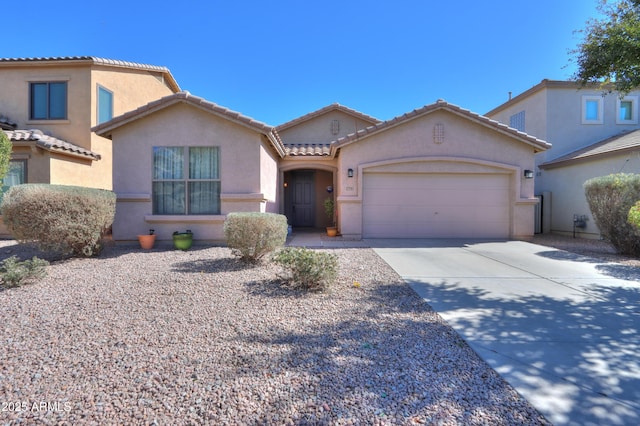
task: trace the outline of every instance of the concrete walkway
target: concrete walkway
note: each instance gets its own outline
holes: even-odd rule
[[[342,236],[330,237],[320,230],[316,229],[296,229],[292,234],[287,237],[286,246],[316,248],[348,248],[369,247],[368,243],[361,240],[346,239]]]
[[[640,269],[596,260],[547,247],[519,241],[402,240],[365,240],[366,244],[371,247],[468,342],[470,346],[555,425],[640,425]]]

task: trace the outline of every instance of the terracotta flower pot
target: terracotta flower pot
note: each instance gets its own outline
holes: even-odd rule
[[[335,227],[327,227],[326,229],[328,237],[335,237],[337,234],[337,228]]]
[[[151,235],[146,234],[148,235],[138,235],[137,237],[139,242],[142,249],[151,249],[154,247],[156,236],[155,234]]]

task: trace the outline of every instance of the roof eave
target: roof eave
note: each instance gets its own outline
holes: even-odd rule
[[[561,160],[554,160],[540,164],[538,167],[544,170],[559,168],[575,164],[578,164],[618,155],[640,152],[640,146],[636,146],[634,147],[627,147],[616,150],[613,150],[599,153]]]
[[[73,56],[71,57],[45,57],[23,58],[0,58],[0,67],[4,65],[9,66],[39,67],[56,66],[66,66],[83,65],[88,66],[95,65],[149,72],[159,73],[163,75],[163,79],[166,85],[175,93],[182,91],[179,85],[167,67],[158,66],[118,60],[113,60],[104,58],[89,56]]]
[[[12,145],[18,147],[29,147],[32,149],[36,148],[41,149],[45,151],[78,159],[88,160],[93,161],[97,161],[101,160],[101,155],[96,153],[89,154],[75,151],[58,147],[51,146],[46,144],[41,141],[35,140],[21,140],[19,141],[12,141]]]
[[[194,96],[187,92],[180,92],[162,98],[128,112],[109,121],[93,127],[91,130],[98,135],[110,139],[114,130],[135,121],[153,114],[159,111],[180,103],[186,104],[261,134],[265,135],[271,143],[278,154],[282,157],[285,155],[285,150],[282,142],[275,128],[260,122],[254,120],[241,114],[219,106],[202,98]]]
[[[409,112],[384,122],[366,128],[346,136],[336,141],[335,149],[338,149],[371,136],[391,129],[437,111],[443,110],[466,119],[472,120],[485,127],[510,137],[515,138],[524,143],[533,147],[535,153],[541,152],[551,148],[551,144],[527,134],[519,131],[489,118],[463,109],[457,106],[450,104],[445,101],[440,100],[435,103]]]
[[[379,119],[356,110],[337,103],[334,103],[308,113],[276,126],[279,131],[283,131],[296,126],[317,117],[335,110],[340,111],[353,117],[369,123],[376,124],[382,122]]]

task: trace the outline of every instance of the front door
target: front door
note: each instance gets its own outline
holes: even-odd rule
[[[315,220],[314,214],[315,208],[314,202],[315,198],[314,189],[314,172],[310,171],[296,172],[292,173],[292,188],[291,225],[297,227],[313,227]]]

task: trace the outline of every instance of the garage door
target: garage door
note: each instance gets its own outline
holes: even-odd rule
[[[510,225],[509,205],[509,176],[500,174],[480,174],[364,173],[363,188],[363,237],[370,238],[508,238]]]

